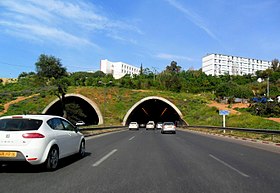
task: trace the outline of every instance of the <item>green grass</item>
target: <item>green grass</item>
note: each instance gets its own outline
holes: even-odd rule
[[[70,87],[67,93],[74,93],[83,95],[96,103],[99,107],[102,113],[104,113],[104,95],[106,92],[106,106],[105,121],[106,125],[120,125],[122,122],[124,117],[130,108],[136,103],[142,99],[149,96],[157,96],[165,98],[171,102],[182,112],[184,120],[192,125],[222,126],[222,116],[219,115],[217,109],[213,107],[208,107],[207,105],[213,97],[211,94],[207,93],[197,94],[197,95],[186,93],[175,93],[166,91],[150,90],[135,90],[113,87],[108,87],[104,92],[104,88],[94,87]],[[251,115],[242,111],[240,115],[230,115],[226,117],[226,126],[231,127],[252,128],[280,130],[280,124],[275,122]],[[20,114],[40,114],[46,106],[57,97],[44,94],[20,102],[11,106],[5,115]]]

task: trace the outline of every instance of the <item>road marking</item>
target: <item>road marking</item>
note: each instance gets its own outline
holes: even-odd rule
[[[130,138],[129,141],[130,141],[136,137],[134,136]]]
[[[208,155],[217,161],[221,163],[231,169],[235,171],[241,175],[248,178],[249,176],[250,178],[250,176],[244,173],[230,165],[216,157],[210,154]]]
[[[113,150],[98,161],[96,162],[91,166],[96,167],[99,165],[107,159],[116,152],[119,150],[115,149]]]

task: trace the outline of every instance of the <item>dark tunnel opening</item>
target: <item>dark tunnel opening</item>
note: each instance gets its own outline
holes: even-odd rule
[[[167,103],[163,101],[156,99],[151,99],[146,101],[145,101],[140,104],[131,112],[126,121],[125,125],[128,125],[129,123],[134,121],[139,123],[140,124],[144,124],[146,125],[148,121],[154,121],[155,123],[160,122],[173,122],[177,124],[184,124],[184,122],[174,108]]]
[[[98,125],[99,121],[98,115],[94,108],[86,101],[83,99],[79,97],[73,96],[67,96],[69,97],[65,97],[65,105],[74,104],[79,105],[80,111],[83,114],[68,115],[73,117],[76,121],[81,121],[85,122],[86,125]],[[45,114],[63,116],[63,114],[62,105],[60,101],[56,101],[45,113]]]

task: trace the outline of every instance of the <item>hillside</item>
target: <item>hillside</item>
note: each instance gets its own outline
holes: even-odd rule
[[[209,94],[199,94],[197,95],[185,93],[175,93],[166,91],[148,90],[136,90],[113,87],[107,88],[106,89],[98,87],[70,87],[67,93],[74,93],[83,95],[95,102],[103,112],[105,107],[106,113],[106,124],[111,125],[120,125],[127,111],[136,103],[142,99],[149,96],[157,96],[165,98],[174,104],[182,112],[184,120],[188,122],[191,125],[201,125],[222,126],[222,118],[218,114],[218,108],[211,102],[213,97]],[[41,113],[48,104],[56,98],[55,96],[45,95],[34,95],[24,99],[26,100],[21,100],[16,103],[12,102],[7,110],[3,115],[20,114],[26,113],[27,114],[36,114]],[[275,129],[279,129],[279,123],[261,118],[256,116],[253,116],[245,112],[239,112],[237,113],[231,113],[227,118],[227,126],[234,127],[256,128]]]

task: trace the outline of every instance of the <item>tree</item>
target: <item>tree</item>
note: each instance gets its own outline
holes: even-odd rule
[[[67,72],[65,67],[62,66],[60,59],[53,57],[55,56],[50,56],[43,54],[41,54],[37,62],[35,63],[37,74],[39,77],[43,77],[48,79],[49,81],[51,78],[58,79],[64,77],[62,76],[67,76]]]
[[[67,92],[67,89],[68,85],[62,80],[60,80],[56,85],[57,89],[52,90],[52,94],[58,97],[61,103],[61,107],[63,112],[63,117],[66,118],[67,118],[68,115],[66,109],[65,96]]]
[[[170,72],[179,73],[181,70],[181,66],[178,66],[176,61],[173,61],[169,64],[171,65],[166,67],[166,71]]]
[[[73,103],[69,103],[65,105],[65,106],[67,113],[68,117],[67,119],[74,124],[78,121],[83,119],[87,117],[86,116],[81,109],[80,105],[74,102]]]
[[[272,59],[272,62],[271,66],[272,70],[276,72],[276,71],[280,71],[280,63],[278,59],[274,59],[273,61]]]
[[[140,75],[144,74],[143,73],[143,67],[141,62],[140,71]]]
[[[67,79],[62,79],[68,75],[65,67],[63,67],[59,58],[55,58],[54,56],[50,56],[43,54],[41,54],[38,60],[35,64],[37,73],[37,76],[44,79],[45,78],[47,79],[47,83],[51,85],[56,86],[57,89],[52,90],[52,94],[56,95],[59,99],[62,105],[63,115],[63,117],[67,118],[67,114],[65,106],[65,96],[67,92],[68,81],[65,80]]]

